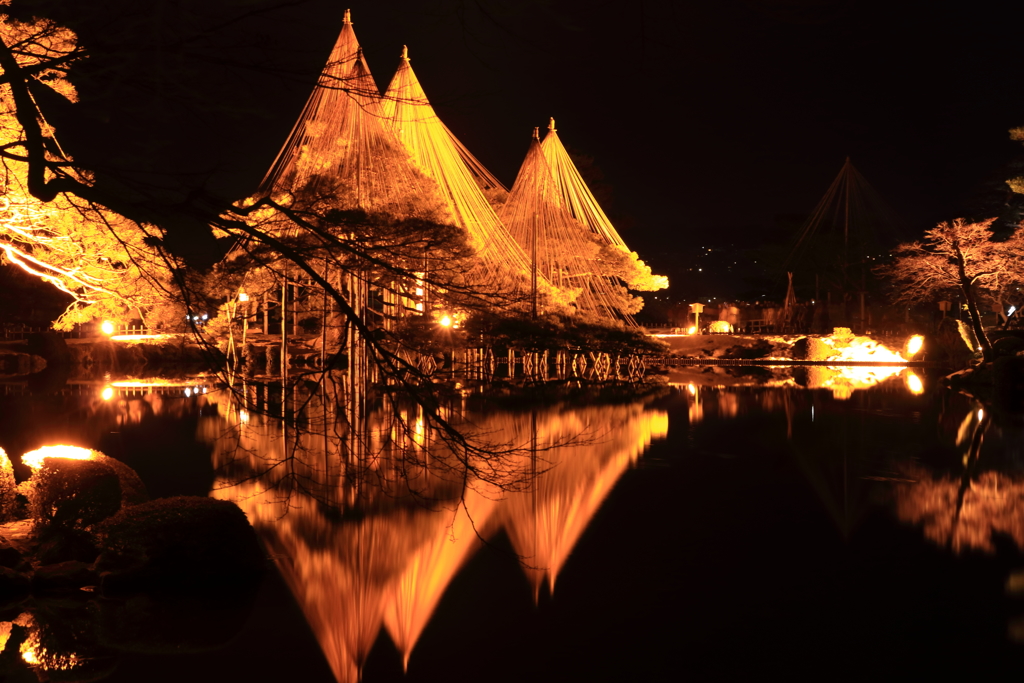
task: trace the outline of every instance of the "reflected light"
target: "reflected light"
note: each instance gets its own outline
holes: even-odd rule
[[[65,671],[75,668],[81,662],[75,653],[64,654],[50,653],[41,645],[37,632],[33,632],[26,641],[21,644],[20,653],[24,662],[34,667],[39,667],[46,671]]]
[[[135,335],[114,335],[109,338],[113,341],[128,342],[134,342],[160,340],[170,339],[176,336],[172,334],[139,334]]]
[[[114,394],[114,390],[112,386],[107,386],[102,389],[101,396],[104,401],[108,401],[112,398]]]
[[[115,330],[115,326],[113,322],[109,320],[104,320],[101,324],[100,328],[102,333],[109,336],[113,334]]]
[[[983,420],[985,415],[984,410],[983,408],[979,408],[977,412],[977,416],[979,421]]]
[[[49,457],[84,460],[93,459],[93,453],[90,449],[66,445],[56,445],[52,446],[47,446],[25,453],[22,457],[22,462],[33,470],[37,470],[41,468],[43,463],[43,459]]]
[[[126,388],[166,387],[188,386],[190,384],[186,381],[174,380],[150,379],[152,380],[131,380],[115,381],[110,383],[111,387]]]
[[[691,383],[687,385],[688,392],[692,395],[696,395],[697,391],[696,386],[692,383]]]
[[[921,395],[924,391],[924,386],[922,380],[914,373],[908,371],[905,379],[906,385],[910,392],[915,395]]]

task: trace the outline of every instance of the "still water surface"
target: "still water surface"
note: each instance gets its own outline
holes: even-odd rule
[[[620,391],[559,396],[454,399],[447,416],[506,454],[500,459],[469,457],[470,472],[412,408],[378,402],[353,407],[336,392],[309,389],[294,400],[284,421],[237,404],[226,391],[119,389],[106,401],[99,386],[76,393],[31,395],[9,385],[0,399],[0,443],[12,456],[52,442],[99,448],[137,469],[153,495],[210,495],[237,501],[259,532],[278,568],[252,602],[221,604],[204,599],[172,614],[153,607],[154,618],[186,631],[217,623],[216,634],[184,654],[120,645],[108,639],[94,647],[117,665],[105,680],[405,681],[678,680],[680,676],[744,678],[779,669],[804,678],[1018,670],[1024,653],[1024,600],[1013,593],[1014,573],[1024,571],[1024,432],[1013,416],[989,415],[968,397],[931,389],[912,394],[905,374],[864,389],[828,388],[799,376],[781,381],[755,369],[750,377],[709,370],[674,376],[678,383],[638,398]],[[280,396],[260,394],[260,406],[281,415]]]

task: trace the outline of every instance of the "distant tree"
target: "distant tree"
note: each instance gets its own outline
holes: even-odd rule
[[[997,300],[1024,281],[1024,231],[1019,229],[1004,241],[993,241],[992,230],[993,219],[970,223],[963,219],[943,223],[925,232],[924,240],[900,245],[893,251],[894,261],[879,269],[879,273],[889,279],[896,303],[916,303],[934,300],[955,290],[962,294],[968,306],[973,330],[985,361],[993,361],[993,351],[983,326],[979,306],[979,296]]]

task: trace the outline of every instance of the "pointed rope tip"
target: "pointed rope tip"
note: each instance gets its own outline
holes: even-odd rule
[[[556,132],[557,130],[555,126],[555,119],[551,116],[549,122],[548,130],[552,132]]]
[[[351,16],[351,10],[349,9],[344,10],[343,23],[346,25],[352,25]]]
[[[533,131],[532,138],[535,140],[539,140],[539,126],[534,126]]]
[[[401,55],[401,59],[405,61],[409,61],[408,51],[408,47],[405,45],[403,45]]]

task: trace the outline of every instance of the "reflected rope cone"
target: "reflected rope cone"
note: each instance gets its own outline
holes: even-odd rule
[[[529,489],[508,493],[469,477],[464,481],[441,445],[414,431],[399,448],[388,405],[372,413],[355,429],[322,432],[324,424],[310,419],[310,427],[296,434],[279,421],[225,407],[218,417],[210,417],[200,433],[213,443],[218,478],[211,495],[237,502],[272,551],[284,578],[301,606],[339,682],[358,681],[365,660],[384,627],[406,664],[452,579],[480,547],[479,531],[486,539],[505,529],[524,560],[529,581],[537,588],[545,575],[551,587],[584,529],[619,477],[653,440],[667,434],[667,414],[638,404],[567,409],[559,406],[537,413],[537,459],[521,451],[532,443],[533,419],[529,413],[493,413],[472,416],[476,432],[493,444],[515,444],[521,452],[504,465],[526,472],[541,470]],[[410,472],[417,488],[434,500],[429,511],[391,478]],[[328,515],[324,495],[341,509]],[[310,401],[310,416],[323,405]],[[377,485],[388,487],[386,494],[371,490]]]

